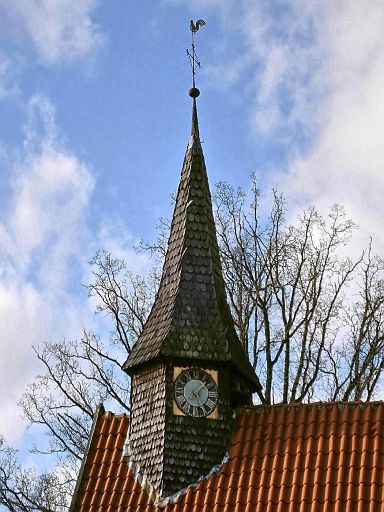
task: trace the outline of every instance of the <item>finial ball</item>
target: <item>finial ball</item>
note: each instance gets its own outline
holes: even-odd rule
[[[194,87],[189,90],[189,96],[193,98],[197,98],[200,94],[199,88],[198,90],[196,87]]]

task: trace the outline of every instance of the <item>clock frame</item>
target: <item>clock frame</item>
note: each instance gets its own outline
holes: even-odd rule
[[[173,384],[173,415],[186,416],[193,418],[201,418],[218,419],[218,372],[214,370],[197,367],[174,367]]]

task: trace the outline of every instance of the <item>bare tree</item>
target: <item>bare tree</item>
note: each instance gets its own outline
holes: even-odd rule
[[[384,366],[383,336],[384,264],[382,258],[372,255],[372,248],[354,259],[342,256],[343,250],[348,243],[355,226],[346,216],[342,207],[334,205],[324,219],[313,206],[304,211],[293,224],[287,222],[287,209],[283,196],[273,191],[273,207],[268,215],[261,216],[260,195],[254,175],[249,197],[240,189],[235,190],[226,183],[219,183],[215,193],[216,219],[224,273],[230,304],[241,341],[248,352],[263,386],[263,399],[266,403],[281,402],[285,403],[319,399],[347,400],[372,398]]]
[[[384,261],[374,254],[371,246],[355,258],[343,256],[355,226],[340,206],[334,205],[325,218],[313,207],[307,209],[296,219],[288,221],[288,210],[283,196],[274,191],[269,213],[262,207],[256,181],[252,176],[252,186],[248,194],[225,183],[218,183],[214,197],[217,231],[228,298],[238,333],[263,385],[262,399],[264,403],[322,400],[365,400],[373,398],[380,383],[384,366]],[[129,412],[129,382],[121,367],[143,326],[155,297],[169,232],[169,222],[162,220],[156,241],[152,244],[141,242],[137,251],[148,251],[155,260],[154,269],[145,277],[132,274],[124,262],[113,258],[108,252],[99,252],[91,262],[93,278],[88,287],[89,294],[97,303],[97,311],[109,319],[110,339],[104,342],[94,333],[86,331],[80,340],[45,344],[34,350],[44,369],[28,387],[20,403],[24,415],[31,425],[41,426],[49,438],[45,446],[33,447],[33,452],[57,458],[56,470],[39,476],[18,466],[15,452],[3,444],[0,455],[0,503],[15,511],[33,510],[60,511],[72,492],[79,463],[86,448],[92,419],[99,403],[104,401],[111,409]]]
[[[33,470],[23,470],[17,462],[16,452],[3,443],[0,455],[0,466],[8,470],[0,472],[0,503],[15,511],[33,510],[60,511],[66,509],[63,504],[69,503],[74,487],[79,465],[86,449],[93,418],[99,404],[103,401],[117,411],[129,412],[129,379],[122,371],[121,367],[142,327],[154,297],[157,276],[154,270],[145,279],[127,270],[125,262],[113,258],[108,252],[98,252],[91,262],[93,279],[88,287],[89,295],[97,300],[97,311],[111,319],[111,331],[108,343],[103,342],[100,337],[86,330],[80,340],[64,340],[60,342],[46,343],[34,350],[43,370],[28,386],[20,402],[22,413],[32,427],[40,427],[48,440],[43,446],[32,446],[31,451],[37,455],[48,455],[55,458],[56,466],[54,471],[39,475]],[[52,500],[57,490],[57,501]]]
[[[0,453],[1,457],[0,474],[0,505],[13,512],[19,511],[26,512],[34,511],[39,512],[61,512],[67,509],[68,482],[59,476],[56,471],[49,473],[38,474],[35,469],[24,469],[17,460],[17,452],[6,445],[3,438],[0,438]]]
[[[384,368],[384,262],[382,258],[372,255],[372,248],[370,244],[358,269],[358,277],[355,282],[357,289],[354,295],[354,299],[343,311],[343,322],[341,326],[343,336],[339,343],[326,353],[329,360],[327,387],[330,398],[334,400],[339,399],[344,401],[353,400],[370,400],[375,392]]]

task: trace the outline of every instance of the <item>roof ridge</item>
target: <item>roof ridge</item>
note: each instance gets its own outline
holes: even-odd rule
[[[357,407],[360,406],[366,407],[371,406],[375,406],[384,405],[384,400],[366,401],[359,400],[361,401],[322,401],[305,403],[299,402],[292,403],[284,404],[286,403],[268,404],[256,404],[244,406],[240,407],[236,409],[236,416],[239,416],[242,412],[246,413],[257,412],[261,409],[274,409],[307,408],[333,406],[342,406],[346,407],[353,406]]]

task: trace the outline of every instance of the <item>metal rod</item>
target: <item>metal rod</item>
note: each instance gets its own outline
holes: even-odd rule
[[[187,54],[189,58],[192,71],[192,80],[193,88],[195,88],[195,80],[196,70],[200,67],[200,63],[197,57],[194,41],[194,36],[201,26],[205,25],[207,23],[203,20],[198,20],[195,24],[192,19],[190,23],[191,37],[191,51],[187,49]]]

